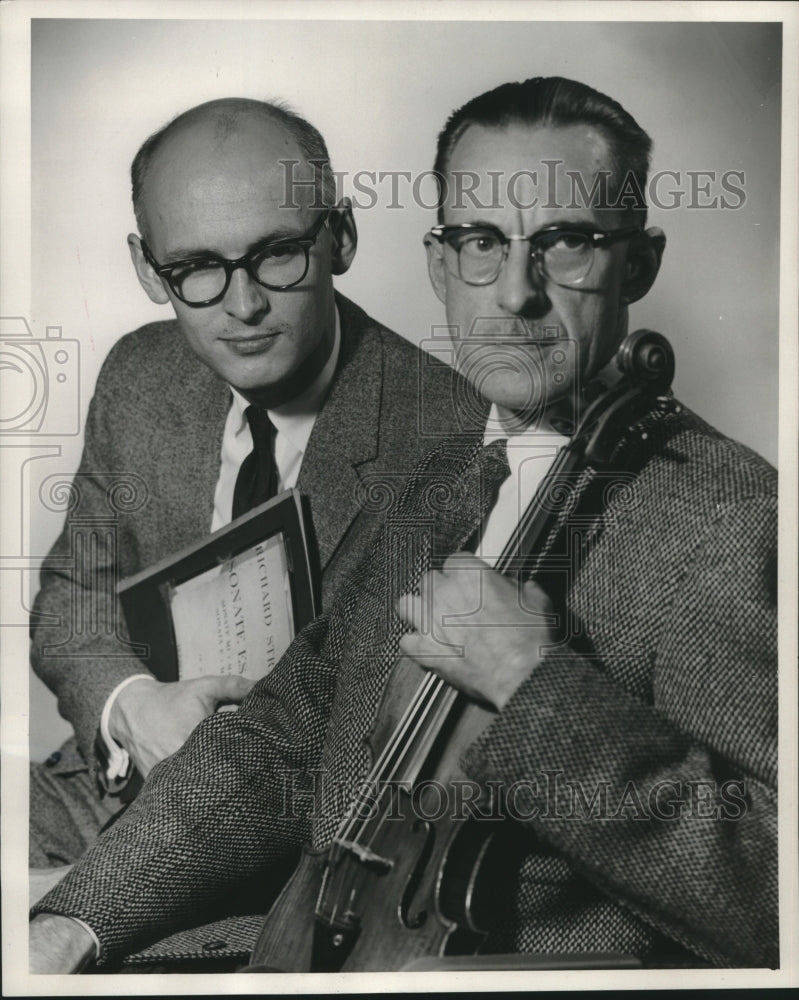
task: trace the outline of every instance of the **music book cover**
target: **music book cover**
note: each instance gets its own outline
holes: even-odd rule
[[[258,680],[270,672],[297,632],[317,614],[319,574],[314,564],[310,519],[304,498],[293,488],[256,507],[199,542],[168,557],[149,568],[121,581],[116,587],[133,644],[143,647],[138,655],[160,681],[185,680],[209,674],[232,674]]]

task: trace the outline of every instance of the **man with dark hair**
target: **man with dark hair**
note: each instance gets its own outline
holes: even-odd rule
[[[778,966],[776,803],[776,475],[763,459],[709,427],[662,388],[602,443],[611,460],[606,489],[596,466],[576,469],[550,492],[552,459],[591,400],[614,384],[611,361],[627,335],[628,306],[646,294],[656,277],[665,243],[662,231],[630,224],[624,205],[572,199],[574,177],[592,192],[600,175],[633,169],[618,137],[637,132],[644,160],[649,142],[628,115],[603,95],[570,81],[538,79],[502,87],[457,111],[439,142],[442,188],[464,174],[480,179],[471,199],[444,200],[440,220],[425,239],[431,283],[446,308],[458,367],[492,402],[483,446],[442,443],[419,464],[383,527],[379,542],[334,608],[303,631],[272,674],[252,690],[235,716],[208,718],[178,754],[155,769],[139,801],[37,908],[31,932],[34,969],[64,970],[92,956],[109,965],[156,938],[214,918],[248,912],[303,843],[337,849],[325,880],[305,884],[306,910],[290,890],[278,901],[254,957],[262,966],[304,971],[280,959],[305,954],[305,970],[396,969],[423,952],[414,933],[453,914],[449,887],[458,852],[433,876],[418,867],[438,844],[418,782],[441,754],[436,727],[417,728],[417,708],[439,719],[441,686],[432,679],[408,716],[393,696],[385,709],[410,722],[401,739],[372,764],[365,740],[374,731],[386,685],[424,668],[466,696],[466,713],[452,730],[464,784],[475,824],[503,819],[502,866],[491,865],[486,898],[479,874],[468,894],[493,901],[481,947],[484,954],[522,954],[527,965]],[[518,582],[493,568],[534,496],[541,541]],[[399,778],[399,802],[361,837],[385,778]],[[198,929],[149,952],[160,957],[204,940]],[[41,958],[40,943],[63,934],[59,957]],[[345,820],[347,794],[359,790],[358,807]],[[435,887],[429,899],[416,896],[429,879]],[[579,109],[564,122],[563,104]],[[230,940],[233,921],[216,938]]]
[[[117,342],[101,370],[86,426],[84,453],[73,487],[78,502],[43,567],[32,632],[34,668],[58,697],[60,711],[74,726],[77,738],[31,770],[31,865],[40,869],[74,862],[120,808],[134,764],[141,776],[180,746],[196,724],[222,704],[240,702],[252,683],[241,677],[210,675],[166,685],[158,682],[127,644],[113,585],[206,535],[280,490],[296,485],[309,499],[322,575],[322,605],[330,603],[374,541],[381,511],[360,501],[373,477],[392,477],[396,487],[433,442],[420,429],[420,392],[430,426],[447,435],[461,427],[452,405],[458,376],[373,320],[333,289],[333,276],[347,271],[356,253],[357,232],[347,198],[338,203],[325,141],[314,127],[284,107],[251,100],[215,100],[184,112],[145,142],[132,164],[133,203],[140,232],[127,238],[141,287],[155,303],[172,305],[177,319],[148,325]],[[270,469],[254,493],[246,491],[246,457],[254,452]],[[114,509],[115,481],[121,482],[123,502]],[[116,523],[116,539],[108,533],[109,516]],[[82,612],[90,623],[79,629]]]
[[[608,165],[596,173],[596,188],[586,195],[597,208],[616,206],[640,215],[640,226],[645,225],[647,209],[645,191],[652,145],[650,137],[616,101],[576,81],[559,77],[530,79],[521,83],[504,84],[468,102],[451,115],[438,139],[434,170],[438,183],[438,221],[443,224],[448,188],[448,178],[452,178],[450,157],[460,137],[471,126],[496,128],[514,125],[565,127],[576,125],[591,126],[608,142]],[[553,161],[545,160],[540,185],[541,192],[551,193],[544,179],[549,176]],[[583,179],[577,172],[573,178],[575,184]]]

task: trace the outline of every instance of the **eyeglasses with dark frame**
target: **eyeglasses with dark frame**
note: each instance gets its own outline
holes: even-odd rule
[[[185,304],[192,307],[210,306],[222,300],[228,289],[234,270],[243,267],[251,279],[269,290],[282,291],[298,285],[306,277],[309,266],[309,252],[332,211],[327,208],[316,220],[306,234],[263,243],[236,260],[230,260],[213,253],[160,265],[154,258],[144,239],[141,240],[142,253],[157,275],[165,280],[176,297]]]
[[[530,236],[514,235],[508,236],[496,227],[487,224],[467,223],[459,225],[435,225],[428,234],[454,253],[454,262],[451,254],[443,253],[448,271],[468,284],[477,286],[492,284],[497,278],[507,258],[511,242],[526,242],[530,244],[530,257],[541,275],[564,287],[578,287],[589,274],[594,262],[595,248],[609,246],[616,242],[639,235],[644,231],[637,226],[609,231],[602,231],[583,226],[550,226]]]

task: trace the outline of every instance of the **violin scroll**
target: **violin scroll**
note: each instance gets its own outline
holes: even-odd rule
[[[617,352],[616,363],[623,375],[622,379],[603,396],[599,397],[586,412],[572,442],[582,449],[582,457],[587,464],[599,468],[608,468],[613,462],[617,447],[629,428],[649,410],[658,398],[664,399],[669,391],[675,368],[674,353],[668,340],[659,333],[642,329],[627,336]]]
[[[659,392],[663,392],[670,388],[674,375],[675,367],[674,352],[668,340],[659,333],[644,329],[640,329],[627,336],[618,350],[616,362],[620,371],[635,383],[646,383]]]

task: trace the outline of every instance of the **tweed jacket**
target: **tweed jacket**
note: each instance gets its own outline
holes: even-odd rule
[[[496,887],[504,912],[487,943],[488,950],[555,953],[615,951],[657,962],[674,955],[722,966],[776,966],[779,961],[777,921],[776,800],[776,472],[754,453],[717,433],[683,407],[647,418],[629,440],[631,480],[606,492],[604,509],[585,521],[577,568],[565,574],[565,609],[572,624],[564,642],[550,650],[464,755],[465,772],[477,780],[529,788],[514,823],[525,847],[509,879]],[[435,450],[416,468],[370,555],[333,610],[304,629],[275,670],[254,688],[237,713],[206,719],[179,753],[155,767],[138,801],[36,909],[82,918],[97,934],[108,963],[158,937],[235,913],[253,912],[269,896],[271,880],[295,858],[301,843],[329,844],[343,811],[341,789],[357,787],[369,768],[363,738],[371,727],[404,627],[394,611],[395,595],[415,586],[422,572],[463,546],[492,504],[490,491],[480,489],[473,449],[458,444]],[[571,514],[566,504],[545,545],[558,569]],[[585,473],[575,485],[575,497],[598,483]],[[602,790],[596,813],[590,802]]]
[[[35,670],[58,698],[59,712],[73,725],[84,759],[94,764],[94,742],[103,705],[116,684],[145,668],[131,653],[121,612],[114,596],[114,583],[209,534],[219,467],[222,436],[230,402],[230,388],[195,356],[172,322],[150,324],[119,340],[102,367],[87,419],[82,462],[70,488],[68,518],[41,571],[41,585],[32,616],[32,662]],[[450,369],[368,317],[359,307],[337,294],[342,340],[337,374],[309,440],[296,487],[309,498],[321,569],[323,606],[331,602],[372,544],[386,509],[370,493],[378,479],[395,487],[438,439],[483,423],[487,405],[464,390],[466,383]],[[75,767],[66,755],[57,769]]]

